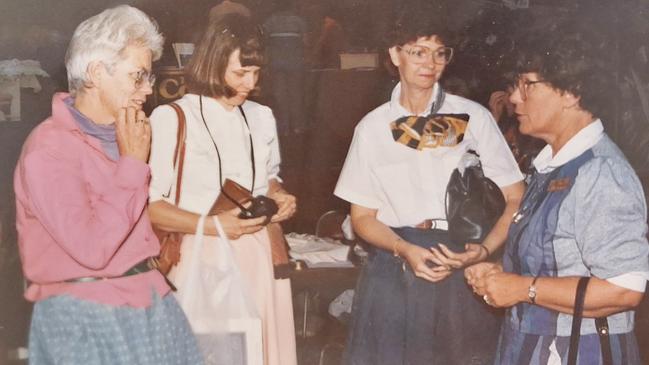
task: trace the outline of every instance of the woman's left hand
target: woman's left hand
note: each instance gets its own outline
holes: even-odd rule
[[[483,298],[488,305],[495,307],[504,308],[513,306],[527,299],[527,294],[530,283],[530,278],[507,272],[498,271],[488,274],[484,279],[484,287],[479,291]]]
[[[288,219],[292,217],[296,212],[297,206],[295,197],[284,190],[280,189],[270,194],[269,193],[269,197],[275,201],[278,206],[278,211],[271,219],[271,223],[280,222]]]
[[[465,252],[457,253],[452,251],[445,245],[440,243],[437,247],[431,247],[430,249],[433,253],[444,265],[455,269],[459,269],[478,262],[486,260],[487,256],[487,250],[483,248],[480,244],[475,244],[469,243],[465,244]]]

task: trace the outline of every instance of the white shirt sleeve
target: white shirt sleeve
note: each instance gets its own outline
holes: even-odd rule
[[[491,114],[486,109],[481,107],[473,116],[473,120],[470,121],[467,133],[471,134],[472,139],[477,141],[475,147],[476,151],[479,155],[485,175],[494,181],[500,187],[507,186],[522,180],[523,176],[514,157],[496,123]]]
[[[380,201],[373,190],[372,173],[369,159],[372,155],[367,149],[367,144],[363,135],[361,123],[356,128],[346,159],[335,189],[334,194],[342,199],[354,204],[373,209],[379,209]]]
[[[173,157],[177,142],[178,117],[174,109],[167,105],[163,105],[156,108],[151,114],[150,119],[152,134],[151,150],[149,162],[152,176],[149,189],[149,201],[152,202],[163,199],[171,201],[170,194],[176,178],[173,163]]]
[[[242,104],[248,118],[248,123],[250,123],[251,133],[260,137],[258,141],[264,144],[268,154],[265,163],[267,180],[274,179],[282,183],[282,179],[279,177],[281,160],[280,150],[275,117],[271,109],[267,106],[249,101]],[[266,157],[266,155],[256,151],[256,156],[261,157]]]
[[[649,272],[630,272],[610,278],[606,279],[606,281],[618,286],[631,290],[638,292],[645,293],[646,283],[649,279]]]

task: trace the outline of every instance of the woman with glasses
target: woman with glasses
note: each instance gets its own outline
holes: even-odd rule
[[[419,14],[402,14],[387,39],[390,61],[398,72],[400,82],[394,89],[390,100],[364,117],[358,125],[335,191],[336,195],[351,203],[352,223],[357,234],[371,245],[371,254],[357,285],[344,363],[357,365],[444,364],[489,364],[493,359],[499,320],[480,299],[474,295],[463,280],[463,267],[485,260],[499,248],[505,239],[510,217],[516,209],[523,190],[521,173],[505,141],[489,111],[476,103],[444,91],[438,82],[453,56],[453,49],[447,46],[447,26],[440,17],[423,12]],[[506,211],[483,242],[450,242],[444,202],[447,183],[461,158],[470,148],[478,152],[486,175],[500,186],[507,202]]]
[[[29,364],[197,364],[202,362],[191,328],[163,276],[149,264],[149,259],[158,255],[160,246],[153,232],[146,208],[149,176],[150,126],[141,106],[152,91],[151,62],[161,56],[163,39],[154,22],[138,9],[125,5],[109,9],[84,21],[76,28],[66,55],[66,64],[70,93],[58,93],[53,96],[51,117],[35,128],[26,141],[15,172],[15,188],[19,245],[25,276],[30,284],[25,293],[27,299],[35,302],[29,340]]]
[[[590,277],[585,293],[581,331],[575,334],[580,344],[575,348],[576,364],[641,364],[634,332],[634,309],[641,301],[649,274],[649,247],[646,236],[647,226],[646,204],[640,181],[622,153],[605,133],[600,118],[610,105],[610,68],[604,60],[611,49],[581,33],[559,28],[520,52],[517,59],[519,77],[511,97],[522,133],[543,139],[547,144],[533,161],[535,171],[519,210],[513,218],[502,264],[482,263],[465,270],[468,281],[487,303],[495,307],[508,309],[501,333],[496,364],[516,365],[567,364],[577,285],[580,277]],[[600,338],[598,331],[608,326]]]
[[[190,252],[200,216],[207,215],[221,190],[222,183],[229,179],[252,191],[252,195],[266,195],[275,201],[279,209],[270,222],[280,222],[290,218],[296,212],[296,198],[282,188],[279,172],[280,158],[275,119],[270,108],[246,99],[255,91],[264,59],[259,28],[248,18],[238,14],[229,14],[210,22],[197,45],[192,58],[185,69],[187,94],[175,102],[181,109],[185,119],[186,134],[184,158],[176,165],[174,159],[177,143],[178,113],[168,105],[156,107],[151,116],[152,132],[150,208],[152,222],[169,231],[186,233],[183,240],[179,268],[191,257]],[[296,365],[296,354],[290,281],[274,279],[266,217],[247,219],[239,218],[240,208],[235,208],[217,215],[231,242],[237,264],[247,285],[244,289],[251,295],[262,322],[264,365]],[[206,248],[218,233],[213,219],[205,219],[204,233]],[[182,181],[177,185],[177,174],[182,163]],[[179,203],[175,206],[175,195],[180,194]],[[176,275],[173,268],[169,276]],[[218,320],[219,313],[213,315]]]

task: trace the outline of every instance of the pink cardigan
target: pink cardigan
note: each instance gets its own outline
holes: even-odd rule
[[[25,276],[30,284],[24,296],[31,301],[38,301],[56,295],[68,294],[79,298],[111,305],[150,306],[153,290],[162,297],[170,291],[161,274],[155,270],[139,275],[87,283],[60,283],[64,280],[89,276],[115,276],[121,274],[137,263],[148,257],[158,255],[159,243],[153,232],[146,208],[150,173],[147,163],[128,157],[122,157],[117,161],[110,160],[104,153],[99,141],[81,131],[64,102],[68,94],[56,93],[52,102],[52,115],[33,130],[24,145],[14,174],[14,186],[16,198],[16,219],[20,252]]]

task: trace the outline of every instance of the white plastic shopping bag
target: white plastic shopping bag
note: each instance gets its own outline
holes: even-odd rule
[[[262,332],[261,322],[236,263],[229,240],[216,216],[213,217],[219,237],[203,236],[205,216],[201,216],[195,236],[188,235],[182,246],[182,259],[170,276],[177,288],[176,296],[188,319],[197,338],[205,359],[207,365],[263,365]]]

